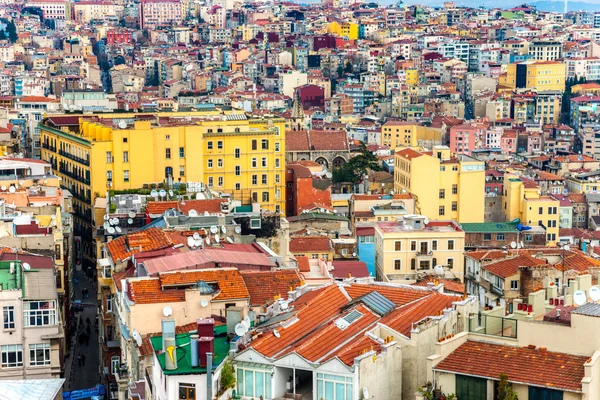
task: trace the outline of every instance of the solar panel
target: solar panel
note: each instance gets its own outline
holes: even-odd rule
[[[361,317],[363,316],[363,314],[356,310],[353,310],[342,319],[349,324],[350,324],[357,320]]]
[[[360,300],[365,304],[365,305],[375,312],[381,316],[387,315],[390,312],[395,309],[395,304],[377,291],[373,291],[363,296]]]

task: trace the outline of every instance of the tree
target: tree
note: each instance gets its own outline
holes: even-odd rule
[[[352,73],[353,69],[352,63],[349,61],[347,61],[345,65],[344,72],[348,73]]]
[[[236,383],[235,371],[233,365],[230,360],[224,363],[221,373],[220,393],[224,393],[227,390],[235,387]]]
[[[7,36],[5,32],[2,30],[0,30],[0,41],[7,40]]]
[[[347,163],[340,167],[333,170],[333,179],[335,183],[346,182],[358,183],[362,181],[363,176],[367,174],[369,170],[374,171],[380,171],[382,168],[377,157],[371,152],[367,150],[366,145],[362,142],[360,152],[350,159]]]
[[[498,385],[497,396],[497,400],[518,400],[517,394],[513,391],[512,387],[508,381],[508,376],[504,373],[500,373],[500,379]]]
[[[18,37],[16,27],[13,21],[9,21],[9,23],[7,25],[6,30],[8,34],[8,37],[11,43],[15,43],[17,41]]]

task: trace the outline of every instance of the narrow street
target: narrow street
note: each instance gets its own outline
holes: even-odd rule
[[[71,341],[69,351],[70,356],[65,361],[65,391],[70,391],[91,388],[100,383],[98,370],[99,366],[98,353],[98,328],[96,322],[97,305],[96,302],[96,283],[95,279],[91,279],[82,271],[73,271],[74,298],[72,304],[75,305],[77,300],[80,300],[83,306],[83,311],[75,313],[74,319],[77,329]],[[86,299],[82,292],[85,288],[89,292]],[[88,321],[90,322],[89,337],[87,337],[88,328]],[[79,356],[81,356],[82,366],[79,365]],[[78,283],[74,284],[77,278]]]

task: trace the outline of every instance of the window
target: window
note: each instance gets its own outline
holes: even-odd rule
[[[277,142],[275,144],[275,152],[280,152],[280,144],[281,143]]]
[[[129,182],[129,171],[127,170],[125,170],[123,171],[124,175],[124,182]]]
[[[213,168],[213,161],[212,159],[208,159],[207,163],[207,167],[209,168]]]
[[[239,183],[235,183],[235,190],[241,190],[241,183],[237,182]]]
[[[128,151],[123,151],[123,162],[127,163],[128,161]]]
[[[447,246],[448,245],[447,249],[450,250],[454,250],[454,240],[448,240]]]
[[[4,306],[3,308],[4,324],[4,329],[15,329],[15,321],[14,310],[14,306]]]
[[[539,207],[538,214],[542,214],[543,212],[543,207]]]
[[[223,149],[223,141],[217,141],[217,148],[219,149]]]
[[[110,313],[111,312],[113,311],[113,295],[111,294],[112,295],[107,295],[106,300],[106,312]]]
[[[223,159],[218,159],[217,162],[217,167],[219,168],[223,168]]]
[[[256,369],[258,370],[249,369],[242,367],[237,367],[237,377],[236,381],[237,385],[237,392],[240,396],[244,396],[250,398],[258,398],[263,397],[264,399],[268,399],[272,398],[271,389],[272,384],[271,381],[272,378],[270,370]]]
[[[445,189],[440,189],[439,192],[439,197],[440,199],[444,199],[445,197]]]
[[[112,171],[108,170],[107,173],[107,181],[112,181]]]
[[[122,141],[123,143],[127,143],[128,142],[128,138],[124,137],[123,136]]]
[[[241,174],[241,166],[237,165],[239,166],[235,166],[235,174],[236,176],[240,176]]]
[[[402,249],[402,242],[400,241],[395,241],[395,251],[401,251]]]
[[[212,150],[213,148],[213,143],[212,141],[208,141],[207,144],[207,148],[208,150]]]
[[[525,241],[529,242],[532,241],[533,241],[533,235],[531,234],[525,234]]]
[[[281,159],[277,158],[275,160],[275,168],[280,168],[280,160]]]
[[[262,179],[261,181],[263,185],[267,185],[268,179],[268,178],[267,174],[262,174]]]
[[[394,259],[394,269],[397,270],[401,270],[401,261],[400,259],[396,259],[395,261]]]
[[[118,372],[119,371],[120,363],[120,357],[118,356],[114,356],[112,357],[111,358],[111,373],[114,374]]]
[[[491,241],[492,239],[492,234],[490,233],[484,233],[483,238],[484,241]]]
[[[193,384],[183,383],[179,383],[179,400],[195,400],[196,398],[195,385]]]
[[[458,190],[458,186],[455,184],[453,184],[452,187],[452,194],[455,194],[453,195],[457,194]]]
[[[410,243],[410,247],[411,251],[416,251],[416,241],[411,241]]]
[[[24,311],[24,322],[26,327],[35,326],[39,326],[56,325],[56,308],[55,301],[26,301],[23,303]]]
[[[29,347],[30,354],[29,357],[29,362],[30,366],[42,366],[51,364],[50,353],[50,343],[41,343],[39,344],[30,344]]]
[[[253,139],[251,143],[251,149],[254,150],[258,150],[257,140],[255,139]]]
[[[452,211],[457,211],[457,202],[455,201],[453,201],[451,207]]]
[[[428,242],[424,241],[425,242],[420,242],[420,254],[427,254],[428,252]]]
[[[224,182],[224,178],[221,176],[219,176],[218,179],[218,186],[221,187],[223,186]]]
[[[181,158],[185,158],[185,149],[184,147],[180,147],[179,150],[179,157]]]
[[[416,259],[411,259],[411,270],[416,270]]]
[[[165,136],[165,140],[168,140],[166,141],[170,140],[170,134],[166,134]]]
[[[180,166],[179,170],[180,168],[179,175],[181,176],[185,176],[185,168],[184,166]]]
[[[262,139],[261,144],[261,148],[264,150],[268,150],[269,148],[269,140],[267,139]]]
[[[444,216],[445,214],[445,208],[444,206],[440,206],[439,209],[439,214],[440,216]]]
[[[454,259],[452,258],[448,258],[447,260],[447,264],[449,269],[453,269],[454,265]]]
[[[108,151],[106,153],[106,163],[112,163],[113,161],[112,152]]]
[[[275,176],[275,183],[278,184],[280,183],[280,176],[281,175],[277,174]]]
[[[269,200],[269,192],[262,192],[262,201],[264,202],[268,202]]]
[[[503,233],[497,233],[496,235],[496,239],[499,241],[501,241],[505,240],[505,234]]]
[[[214,178],[212,177],[208,177],[208,185],[209,187],[213,187],[214,185]]]
[[[251,164],[252,168],[256,168],[257,166],[257,158],[252,158],[251,160]]]
[[[1,345],[2,360],[1,367],[5,368],[23,367],[23,363],[22,344],[17,344],[15,345]]]
[[[241,152],[239,148],[235,148],[234,151],[234,157],[239,159],[241,156]]]
[[[432,240],[431,245],[431,247],[432,251],[436,251],[438,248],[438,244],[437,240]]]
[[[252,175],[252,185],[257,185],[257,180],[258,175]]]
[[[510,286],[511,290],[518,290],[519,288],[519,281],[517,280],[511,280]]]
[[[266,168],[267,166],[267,159],[266,157],[262,157],[262,159],[261,164],[263,168]]]

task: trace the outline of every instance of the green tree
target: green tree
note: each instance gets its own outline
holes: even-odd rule
[[[230,360],[224,363],[221,373],[220,392],[222,393],[229,389],[234,388],[236,384],[235,370]]]
[[[0,30],[0,41],[3,40],[7,40],[7,36],[5,32],[6,31]]]
[[[18,37],[16,27],[13,21],[9,21],[7,25],[6,30],[8,34],[9,41],[12,43],[14,43],[17,41]]]
[[[373,153],[367,150],[366,145],[362,142],[360,152],[353,157],[345,164],[341,167],[333,170],[333,179],[335,183],[346,182],[358,183],[362,181],[363,176],[367,174],[370,171],[378,171],[382,170],[379,160]]]
[[[508,381],[508,377],[505,373],[501,373],[497,391],[497,400],[518,400],[517,394],[513,391],[512,387]]]
[[[349,61],[347,61],[345,65],[344,72],[348,73],[352,73],[353,69],[352,63]]]

